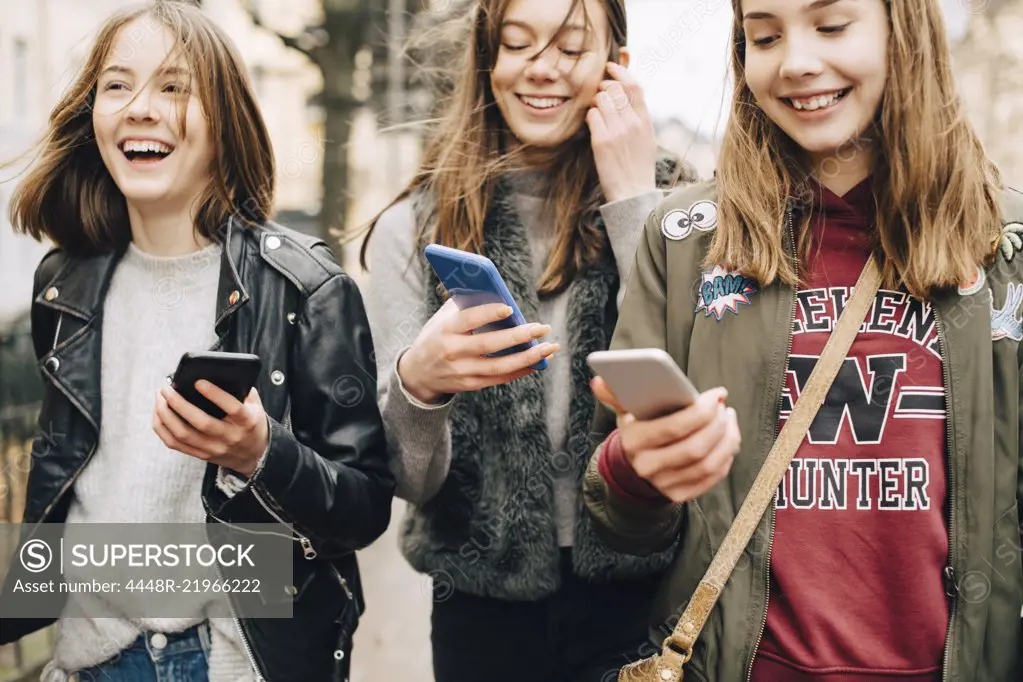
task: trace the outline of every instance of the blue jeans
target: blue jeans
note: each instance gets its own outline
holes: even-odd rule
[[[77,671],[78,682],[208,682],[208,669],[207,656],[210,645],[209,624],[203,623],[179,633],[144,633],[128,647],[113,658],[97,666]]]

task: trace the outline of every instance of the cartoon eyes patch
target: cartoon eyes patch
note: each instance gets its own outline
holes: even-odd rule
[[[676,209],[669,212],[663,217],[661,228],[665,237],[674,240],[680,240],[690,235],[694,229],[700,231],[708,231],[714,229],[717,225],[718,208],[714,202],[705,200],[694,203],[688,210]]]

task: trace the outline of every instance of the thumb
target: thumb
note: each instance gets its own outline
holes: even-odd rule
[[[620,417],[628,415],[628,411],[622,407],[608,385],[600,376],[596,376],[591,381],[590,385],[595,397],[602,403],[614,411]]]

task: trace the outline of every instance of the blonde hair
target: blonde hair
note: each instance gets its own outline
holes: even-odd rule
[[[990,260],[1002,226],[996,197],[1002,181],[964,113],[956,87],[943,17],[937,0],[900,0],[887,4],[890,29],[888,49],[888,82],[875,123],[877,140],[873,185],[876,199],[875,252],[882,260],[885,287],[901,287],[922,298],[941,288],[974,280],[978,266]],[[717,174],[719,221],[705,264],[724,263],[766,284],[778,279],[793,286],[799,282],[799,264],[806,264],[810,245],[805,236],[809,215],[804,215],[798,230],[798,265],[785,256],[782,244],[787,202],[813,182],[803,151],[757,107],[744,75],[746,45],[740,0],[733,0],[732,67],[735,82],[730,116],[724,134]]]
[[[117,12],[100,29],[85,64],[52,112],[36,159],[13,194],[9,216],[16,231],[40,240],[47,238],[73,255],[84,256],[125,247],[131,238],[125,200],[104,164],[96,143],[92,117],[98,79],[120,31],[138,18],[151,18],[171,31],[179,52],[188,62],[195,91],[204,107],[211,138],[219,146],[211,167],[212,181],[200,200],[195,230],[212,240],[231,214],[238,212],[244,220],[260,222],[270,216],[273,200],[274,162],[271,142],[242,62],[230,39],[195,5],[175,0],[158,0],[150,4]]]

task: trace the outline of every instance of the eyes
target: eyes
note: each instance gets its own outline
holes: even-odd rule
[[[849,27],[852,22],[847,22],[843,24],[823,25],[816,28],[817,32],[826,36],[836,36],[842,34]],[[782,36],[777,33],[767,35],[763,35],[749,40],[750,44],[759,47],[769,47],[778,41]]]
[[[173,95],[186,95],[191,92],[187,84],[183,82],[169,82],[160,87],[160,92]],[[128,84],[122,81],[110,81],[103,85],[102,92],[114,91],[115,92],[121,91],[126,92],[131,89]]]
[[[533,29],[518,21],[514,21],[502,27],[501,38],[501,50],[513,54],[525,54],[532,57],[542,50],[546,51],[548,47],[556,49],[562,55],[571,59],[575,59],[590,51],[590,33],[584,29],[573,27],[556,34],[552,42],[548,43],[549,38],[542,36]]]
[[[517,44],[513,42],[502,42],[501,47],[506,51],[513,53],[521,52],[534,47],[530,44]],[[571,58],[577,58],[584,54],[587,50],[580,48],[561,46],[556,48],[564,55]]]

